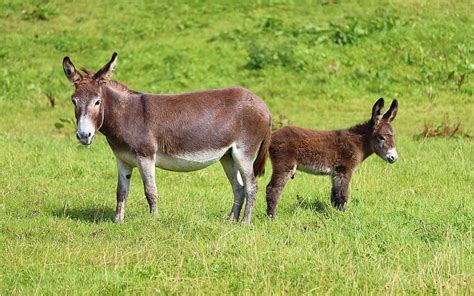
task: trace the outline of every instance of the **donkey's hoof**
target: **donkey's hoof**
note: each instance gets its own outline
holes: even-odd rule
[[[157,217],[158,216],[158,212],[156,208],[157,207],[151,207],[150,210],[150,215],[154,217]]]
[[[250,225],[250,218],[244,218],[241,223],[244,225]]]
[[[233,213],[230,213],[228,217],[228,221],[231,222],[238,222],[238,219],[239,217]]]
[[[123,223],[124,217],[122,216],[115,216],[113,220],[114,223]]]

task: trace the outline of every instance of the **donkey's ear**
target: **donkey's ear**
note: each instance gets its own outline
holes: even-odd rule
[[[118,53],[114,52],[110,61],[105,65],[95,74],[94,73],[93,79],[94,79],[100,83],[104,83],[108,81],[111,77],[117,63],[117,54]]]
[[[397,100],[393,100],[391,105],[388,111],[383,115],[383,119],[387,120],[388,122],[392,122],[395,118],[397,114],[398,110],[398,104]]]
[[[65,75],[71,83],[76,84],[82,79],[82,77],[80,73],[76,70],[73,64],[69,58],[69,57],[65,56],[63,60],[63,68]]]
[[[371,122],[375,124],[379,122],[382,118],[384,104],[384,100],[385,99],[381,98],[377,100],[372,109],[372,115]]]

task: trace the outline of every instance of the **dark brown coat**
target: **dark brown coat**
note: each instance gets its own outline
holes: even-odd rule
[[[342,210],[348,199],[348,188],[352,173],[357,166],[374,152],[385,160],[391,163],[395,162],[397,158],[395,147],[393,130],[390,124],[396,116],[398,105],[397,100],[393,101],[389,111],[382,117],[383,99],[379,99],[373,107],[372,118],[365,123],[357,125],[348,129],[332,131],[316,131],[293,126],[283,127],[273,133],[269,152],[273,168],[272,178],[267,187],[267,214],[272,218],[276,216],[276,206],[281,193],[289,178],[293,177],[297,170],[319,175],[329,175],[332,179],[332,202],[337,208]]]

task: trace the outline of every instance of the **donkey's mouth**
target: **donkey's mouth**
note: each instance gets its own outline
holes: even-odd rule
[[[79,142],[83,145],[91,145],[93,141],[94,137],[94,135],[92,136],[84,139],[80,139]]]

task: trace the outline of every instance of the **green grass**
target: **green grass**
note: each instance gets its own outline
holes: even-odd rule
[[[208,3],[197,1],[187,3],[136,1],[131,5],[115,1],[37,1],[29,3],[5,0],[0,5],[0,249],[0,293],[5,294],[150,294],[154,293],[181,294],[472,294],[474,285],[473,196],[473,141],[468,137],[417,139],[426,123],[458,122],[472,138],[474,126],[473,42],[474,20],[471,1],[382,1],[378,2],[323,1],[288,4],[278,1]],[[320,129],[343,128],[367,119],[376,98],[399,99],[399,113],[394,123],[400,160],[392,166],[372,156],[354,174],[347,212],[339,213],[329,203],[330,185],[329,179],[300,173],[285,188],[275,223],[266,219],[264,189],[272,171],[269,163],[266,176],[261,178],[251,226],[226,222],[232,201],[230,187],[219,164],[188,174],[157,171],[159,217],[154,220],[149,216],[138,172],[134,172],[124,225],[111,223],[115,204],[116,167],[113,156],[102,135],[88,148],[80,146],[74,138],[73,107],[69,99],[72,89],[63,74],[61,60],[68,54],[76,65],[97,69],[107,62],[114,50],[120,54],[114,77],[138,91],[170,93],[242,84],[263,98],[275,116],[284,115],[291,124]],[[54,98],[55,106],[51,107],[47,97]]]

